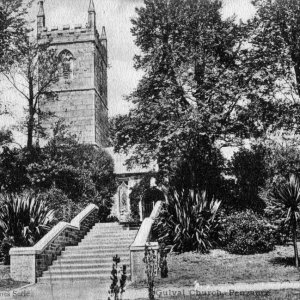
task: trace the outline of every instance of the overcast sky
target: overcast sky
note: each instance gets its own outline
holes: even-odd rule
[[[131,24],[130,19],[135,16],[135,7],[143,6],[143,0],[94,0],[97,17],[97,25],[99,32],[102,26],[106,27],[108,42],[109,69],[108,72],[108,92],[109,114],[110,116],[127,112],[129,108],[129,104],[124,100],[124,96],[129,94],[134,90],[141,75],[133,67],[133,56],[139,50],[134,46],[134,42],[130,32]],[[54,26],[61,26],[67,24],[73,25],[78,24],[86,24],[88,13],[87,14],[90,0],[45,0],[46,27],[50,28]],[[224,4],[223,11],[224,16],[229,16],[235,13],[238,18],[247,19],[253,15],[254,9],[249,0],[223,0]],[[17,96],[11,91],[5,94],[5,100],[10,103]],[[13,111],[16,117],[22,114],[22,107],[15,105]],[[34,17],[37,13],[37,5],[32,6],[32,14]],[[0,126],[10,122],[6,118],[0,121]]]

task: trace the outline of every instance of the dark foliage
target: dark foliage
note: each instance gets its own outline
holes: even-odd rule
[[[72,217],[85,205],[92,202],[100,206],[101,219],[105,220],[110,213],[110,209],[112,205],[112,198],[116,190],[116,185],[112,158],[102,149],[89,145],[79,144],[74,137],[66,135],[66,131],[58,131],[55,135],[44,148],[33,148],[29,151],[27,148],[19,149],[14,149],[4,148],[0,156],[0,190],[7,192],[19,193],[26,189],[32,189],[37,193],[42,193],[44,197],[53,208],[58,210],[65,206],[66,210],[71,210],[68,218]]]
[[[13,140],[13,136],[11,130],[10,130],[6,128],[2,128],[1,130],[0,128],[0,146],[5,145],[12,142]],[[0,116],[1,114],[1,110],[0,111]],[[1,109],[1,105],[0,108]]]
[[[126,271],[126,265],[123,265],[122,272],[119,268],[118,264],[119,264],[121,260],[119,256],[117,255],[113,257],[113,264],[110,278],[112,282],[110,286],[108,300],[117,300],[122,299],[122,296],[125,291],[126,282],[127,278]],[[120,274],[120,279],[118,275],[118,274]]]
[[[265,194],[262,196],[268,205],[267,210],[272,212],[277,215],[278,221],[282,220],[283,223],[287,225],[290,230],[292,234],[292,238],[294,246],[295,260],[295,266],[298,267],[299,265],[298,250],[298,226],[300,217],[300,183],[298,177],[292,174],[288,181],[282,183],[277,185],[270,193]]]
[[[9,249],[13,246],[21,247],[32,246],[50,229],[53,224],[53,217],[54,211],[47,206],[46,202],[36,196],[31,192],[27,192],[20,195],[14,194],[0,194],[0,200],[1,204],[0,211],[0,235],[3,239],[1,246],[2,254],[5,262],[9,262],[8,255],[9,257]]]
[[[265,219],[250,210],[242,211],[233,213],[220,219],[222,229],[219,233],[219,238],[224,249],[233,254],[248,254],[263,253],[271,251],[274,249],[276,240],[274,236],[276,229],[276,227],[272,225]]]
[[[151,205],[157,201],[162,200],[164,199],[164,195],[162,191],[155,187],[151,187],[151,178],[155,178],[157,176],[154,174],[149,173],[149,174],[143,176],[143,177],[132,189],[130,195],[130,199],[131,211],[133,219],[139,221],[140,219],[139,203],[141,200],[144,204],[148,205]]]
[[[261,189],[264,185],[268,176],[268,172],[266,164],[266,159],[267,151],[265,147],[261,145],[253,145],[250,149],[242,148],[237,152],[234,155],[231,162],[231,171],[232,175],[236,178],[235,191],[235,196],[237,199],[237,206],[241,208],[247,208],[252,209],[258,212],[262,212],[265,207],[265,203],[261,199],[259,196],[260,187]]]
[[[221,202],[213,199],[209,200],[205,192],[201,193],[193,190],[182,190],[180,191],[170,190],[168,194],[167,200],[159,216],[154,225],[154,235],[158,236],[158,241],[166,245],[171,245],[173,250],[180,252],[193,251],[198,251],[201,253],[207,253],[212,247],[214,242],[213,237],[214,227],[217,226],[215,218]]]

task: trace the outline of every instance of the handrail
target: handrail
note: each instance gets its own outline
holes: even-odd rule
[[[154,207],[150,216],[150,217],[144,219],[141,226],[131,247],[139,247],[143,246],[144,247],[148,241],[149,238],[151,233],[152,226],[155,220],[158,216],[162,207],[162,201],[157,201]]]
[[[87,207],[71,220],[70,224],[75,227],[80,228],[80,223],[94,211],[94,209],[100,209],[94,204],[89,204]]]
[[[64,222],[60,222],[56,225],[40,240],[33,246],[31,247],[17,247],[11,248],[10,252],[10,256],[12,254],[37,254],[42,253],[47,246],[54,240],[64,231],[69,228],[69,229],[80,230],[80,223],[93,212],[94,212],[96,208],[98,210],[99,208],[94,204],[90,204],[81,212],[74,218],[72,220],[70,223]]]

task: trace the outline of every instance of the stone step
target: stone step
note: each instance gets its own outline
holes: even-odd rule
[[[99,239],[103,238],[106,239],[114,240],[119,240],[124,238],[128,238],[134,240],[136,236],[137,235],[126,235],[118,234],[114,235],[110,234],[105,235],[99,234],[90,234],[92,235],[88,235],[84,240]]]
[[[70,246],[65,247],[65,250],[73,250],[80,248],[85,249],[83,248],[90,249],[102,249],[110,248],[112,247],[116,249],[125,248],[129,248],[133,241],[127,242],[120,241],[119,243],[113,243],[105,241],[106,242],[93,243],[86,242],[84,243],[80,243],[78,246],[74,247]]]
[[[79,243],[78,246],[85,245],[89,245],[93,246],[109,244],[113,245],[117,247],[121,244],[126,245],[126,246],[131,245],[134,241],[134,239],[130,239],[122,240],[124,239],[117,241],[112,241],[109,239],[103,239],[99,240],[91,239],[89,240],[85,240]],[[73,248],[75,247],[71,247],[67,246],[66,248]]]
[[[123,231],[117,230],[119,231],[110,232],[106,231],[92,230],[92,231],[88,233],[86,237],[93,235],[108,236],[132,236],[137,234],[137,231]]]
[[[101,249],[114,248],[115,250],[122,249],[127,249],[129,250],[133,242],[128,243],[128,242],[126,243],[115,244],[109,243],[82,243],[76,247],[73,247],[73,249],[93,249],[97,249],[97,250]],[[67,248],[64,250],[72,251],[72,248]]]
[[[85,269],[81,268],[75,269],[66,269],[68,270],[62,269],[56,269],[52,270],[52,269],[44,272],[43,275],[45,277],[53,275],[53,276],[60,275],[87,275],[85,274],[92,275],[109,275],[111,272],[112,268],[106,267],[108,268],[101,268]]]
[[[110,232],[113,233],[118,233],[116,232],[123,233],[129,233],[129,234],[139,231],[135,229],[134,230],[130,230],[121,228],[94,228],[96,227],[92,228],[89,232],[89,233],[93,232],[110,233]]]
[[[118,237],[112,236],[90,236],[86,238],[78,243],[79,244],[83,242],[91,242],[95,243],[108,242],[116,243],[125,242],[129,242],[129,243],[135,240],[135,236],[122,236]]]
[[[76,253],[91,253],[95,254],[99,253],[100,254],[108,252],[109,253],[128,252],[128,255],[130,251],[129,247],[124,247],[124,246],[117,248],[113,246],[109,245],[105,246],[107,247],[91,247],[89,248],[77,247],[74,249],[69,249],[63,252],[62,255],[67,254]]]
[[[120,227],[123,225],[121,225],[117,222],[110,222],[106,223],[98,222],[99,223],[95,223],[94,226],[95,227],[112,227],[117,226],[115,227]]]
[[[108,263],[111,264],[113,263],[112,258],[114,257],[110,256],[108,256],[106,257],[98,258],[100,257],[95,258],[90,258],[84,257],[76,258],[70,257],[72,258],[63,258],[59,257],[58,259],[53,262],[53,266],[55,264],[79,264],[83,263],[100,264],[104,264]],[[129,260],[129,257],[121,257],[121,262]]]
[[[113,264],[113,260],[105,262],[89,263],[85,261],[81,261],[74,263],[67,262],[61,261],[63,262],[58,262],[56,261],[51,267],[51,271],[52,269],[63,268],[67,268],[65,269],[73,268],[77,268],[82,269],[87,268],[85,269],[96,268],[102,268],[102,267],[106,268],[110,267],[111,268]],[[128,259],[126,260],[122,260],[119,264],[120,266],[125,265],[129,266],[130,264],[130,260]]]
[[[129,227],[119,226],[121,225],[117,226],[98,226],[96,225],[92,227],[91,230],[97,229],[102,230],[112,230],[129,231],[135,231],[139,229],[139,227]]]
[[[111,231],[104,230],[94,229],[92,230],[87,234],[89,235],[94,233],[103,234],[111,234],[128,235],[132,235],[136,233],[138,231],[130,231],[118,230],[120,229],[112,231],[110,230]]]
[[[65,272],[71,272],[73,273],[78,271],[79,272],[85,272],[89,274],[91,273],[98,272],[102,274],[104,272],[111,272],[112,270],[112,264],[109,264],[105,265],[60,265],[62,266],[57,265],[53,265],[50,270],[45,271],[44,274],[50,273],[52,274],[56,272],[64,273]],[[122,268],[123,265],[127,265],[126,266],[128,270],[130,268],[128,260],[127,263],[120,264],[119,263],[118,268]]]
[[[95,225],[91,228],[92,230],[95,229],[113,230],[129,230],[131,229],[121,226],[122,225],[117,225],[105,226],[101,224],[99,225],[97,224]]]
[[[121,226],[109,226],[111,227],[103,226],[95,226],[90,229],[91,230],[96,230],[111,231],[115,231],[119,230],[120,231],[124,231],[126,230],[130,231],[129,229],[125,228],[124,228]]]
[[[80,253],[63,253],[61,257],[61,259],[68,258],[83,258],[81,259],[88,258],[101,259],[106,257],[110,257],[112,259],[113,256],[117,255],[122,258],[127,257],[129,257],[130,254],[129,251],[123,252],[117,251],[113,251],[115,252],[108,252],[96,253],[92,253],[90,254],[86,252]]]
[[[113,246],[109,246],[105,247],[79,247],[75,249],[68,249],[61,254],[80,253],[89,253],[93,254],[97,253],[101,254],[107,252],[112,253],[116,252],[117,253],[121,251],[122,252],[130,252],[129,246],[127,247],[124,246],[117,248]]]
[[[121,258],[120,267],[126,265],[128,270],[127,274],[129,277],[130,271],[130,254],[129,247],[133,242],[138,231],[137,229],[131,230],[122,226],[117,223],[96,223],[93,227],[77,246],[67,246],[63,252],[57,258],[49,268],[48,270],[44,272],[42,277],[37,280],[40,282],[58,282],[89,281],[96,280],[97,283],[104,282],[110,282],[110,278],[113,262],[113,256],[117,255]]]
[[[106,275],[96,274],[91,274],[93,275],[87,274],[82,274],[78,275],[72,274],[71,276],[69,275],[52,275],[54,276],[49,275],[38,278],[38,282],[42,283],[45,282],[45,283],[50,282],[57,281],[55,282],[66,281],[70,282],[75,281],[87,281],[96,280],[100,283],[109,282],[111,282],[110,278],[105,274]]]

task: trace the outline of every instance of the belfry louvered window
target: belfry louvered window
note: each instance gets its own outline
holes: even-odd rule
[[[66,80],[70,80],[72,79],[73,71],[73,60],[74,60],[73,56],[71,52],[67,50],[63,50],[60,54],[62,65],[62,77]]]

